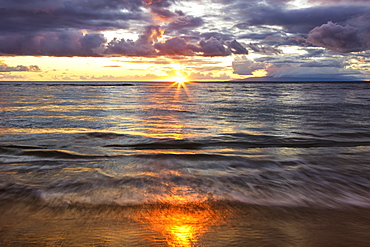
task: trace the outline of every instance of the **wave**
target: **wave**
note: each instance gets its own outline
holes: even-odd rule
[[[359,139],[370,138],[370,132],[368,131],[358,131],[354,132],[344,132],[325,134],[317,134],[305,132],[293,132],[291,133],[301,135],[308,136],[312,136],[318,138],[340,138]]]
[[[58,159],[94,159],[111,158],[115,158],[120,156],[107,155],[85,154],[80,153],[66,150],[54,150],[38,148],[31,148],[31,150],[30,151],[28,146],[26,150],[22,150],[25,148],[23,147],[9,146],[1,147],[0,148],[0,154],[11,155],[12,158],[17,158],[17,157],[22,159],[22,157],[27,156],[37,158],[44,158],[51,159],[49,158]],[[36,149],[37,150],[32,150],[32,149]]]
[[[370,146],[370,141],[359,141],[355,140],[347,141],[340,141],[309,138],[283,138],[272,136],[254,136],[252,137],[231,139],[219,138],[215,138],[208,140],[191,141],[187,140],[162,140],[146,143],[124,144],[108,144],[103,147],[124,148],[149,149],[201,149],[218,147],[233,148],[278,148],[282,147],[293,148],[304,148],[327,147],[347,147]]]
[[[147,164],[137,162],[133,170],[132,166],[135,162],[131,160],[125,164],[114,164],[106,165],[82,167],[74,169],[64,164],[49,164],[48,170],[42,170],[45,164],[34,164],[26,171],[22,172],[27,175],[18,180],[14,179],[3,180],[0,184],[0,199],[21,198],[31,198],[47,205],[57,206],[82,204],[87,205],[108,205],[123,206],[162,203],[177,205],[189,203],[196,203],[226,201],[251,205],[297,207],[319,207],[328,208],[359,207],[370,208],[370,178],[367,174],[352,168],[344,168],[340,171],[321,166],[308,164],[301,161],[275,162],[234,161],[232,162],[216,160],[205,162],[186,162],[176,159],[163,161],[153,160]],[[53,179],[43,179],[39,176],[46,173],[55,174]],[[370,166],[363,165],[363,170],[370,170]],[[16,168],[19,173],[23,169]],[[8,172],[12,171],[10,166]]]
[[[45,143],[39,141],[39,145],[24,145],[17,143],[3,143],[0,147],[0,156],[2,160],[0,163],[9,162],[20,160],[25,161],[25,157],[28,157],[30,162],[38,159],[45,160],[71,159],[78,160],[111,159],[128,156],[165,158],[171,156],[183,159],[227,159],[231,158],[238,159],[236,155],[240,155],[240,150],[260,148],[296,148],[300,149],[315,148],[350,147],[370,147],[370,141],[367,137],[367,133],[354,133],[353,135],[339,134],[334,137],[330,136],[326,137],[285,137],[269,135],[258,135],[239,133],[224,134],[205,138],[183,139],[178,140],[172,139],[164,139],[135,135],[123,134],[104,132],[92,132],[88,133],[63,134],[47,135],[39,138],[45,140]],[[225,149],[233,150],[226,154],[218,152],[218,150]],[[185,150],[182,152],[170,152],[174,150]],[[146,150],[159,151],[151,153]],[[351,136],[349,138],[338,138],[343,137]],[[160,150],[170,150],[163,152]]]
[[[0,147],[0,199],[19,198],[30,198],[49,205],[117,205],[121,206],[160,203],[174,204],[225,201],[255,205],[302,207],[345,207],[350,206],[370,208],[370,164],[367,160],[367,154],[352,153],[346,156],[346,150],[341,151],[341,156],[335,156],[334,160],[325,152],[317,157],[311,157],[312,153],[290,160],[270,156],[245,156],[233,151],[222,153],[219,149],[242,150],[252,148],[277,148],[281,147],[296,148],[341,147],[370,146],[366,138],[350,139],[334,137],[287,137],[238,133],[230,133],[204,138],[185,139],[179,140],[154,138],[143,136],[101,132],[42,135],[34,145],[22,145],[31,142],[26,138],[25,142],[3,143]]]
[[[186,140],[162,140],[161,141],[157,141],[150,143],[125,144],[113,144],[105,145],[104,147],[125,148],[127,147],[141,149],[198,149],[203,147],[207,145],[206,143],[203,144],[199,142],[195,142]]]

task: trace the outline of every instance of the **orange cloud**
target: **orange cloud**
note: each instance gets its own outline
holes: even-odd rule
[[[153,5],[151,4],[162,2],[162,0],[143,0],[144,4],[147,5]]]

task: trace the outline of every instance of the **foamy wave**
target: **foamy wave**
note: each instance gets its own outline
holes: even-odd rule
[[[254,205],[279,206],[326,207],[345,207],[349,206],[364,207],[370,207],[370,180],[368,176],[351,169],[339,172],[329,168],[316,165],[312,165],[297,161],[257,164],[225,161],[198,161],[197,167],[193,162],[167,159],[160,161],[156,160],[143,165],[138,161],[133,169],[131,162],[106,170],[101,167],[77,168],[59,167],[63,179],[45,180],[32,184],[19,180],[0,184],[0,198],[33,197],[51,205],[72,205],[76,204],[97,205],[133,205],[157,203],[181,204],[188,203],[199,203],[209,201],[224,201],[239,202]],[[120,172],[125,169],[125,173]]]

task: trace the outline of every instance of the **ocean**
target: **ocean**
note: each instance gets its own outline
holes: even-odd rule
[[[0,82],[0,246],[9,246],[350,246],[370,246],[368,231],[370,227],[370,83],[358,82],[244,83],[240,82],[200,83],[126,82]]]

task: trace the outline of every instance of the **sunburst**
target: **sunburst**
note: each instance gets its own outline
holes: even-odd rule
[[[171,65],[173,66],[172,76],[166,78],[164,81],[171,82],[173,83],[170,86],[166,87],[166,90],[170,88],[176,88],[175,95],[176,99],[177,98],[184,92],[190,100],[192,100],[192,96],[186,84],[190,83],[192,82],[188,80],[187,74],[183,72],[183,67],[179,64],[175,64]]]
[[[183,86],[188,80],[184,77],[181,76],[173,78],[175,84],[176,83],[182,85]]]
[[[175,86],[177,85],[176,93],[175,96],[178,97],[181,91],[184,90],[185,94],[186,92],[187,97],[191,99],[192,98],[188,88],[186,85],[189,81],[184,77],[177,77],[173,84]]]

